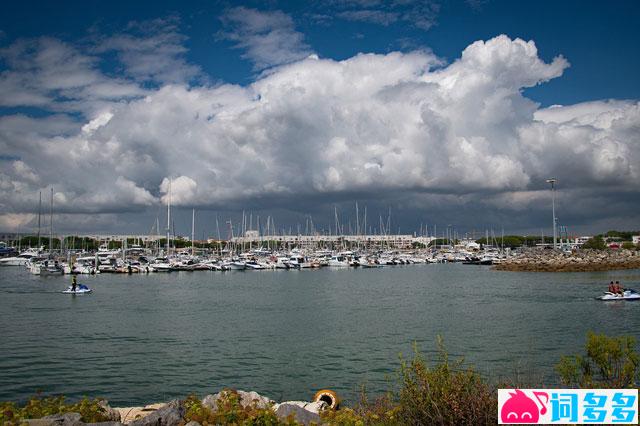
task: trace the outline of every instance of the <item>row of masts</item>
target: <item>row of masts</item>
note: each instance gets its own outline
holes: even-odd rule
[[[254,230],[253,211],[248,214],[242,210],[242,220],[238,227],[240,228],[240,236],[246,236],[248,232],[253,232],[258,235],[335,235],[382,235],[387,236],[391,235],[391,208],[385,220],[379,215],[379,228],[369,225],[367,230],[367,209],[365,205],[362,217],[357,200],[355,206],[356,221],[354,230],[351,225],[351,220],[349,220],[347,229],[338,212],[337,206],[334,206],[334,227],[319,231],[314,224],[312,215],[305,215],[305,229],[303,234],[299,222],[297,228],[298,233],[294,234],[291,225],[287,234],[286,228],[281,228],[278,232],[273,215],[268,215],[264,225],[257,214]],[[167,194],[167,219],[165,249],[167,254],[171,248],[172,233],[175,240],[175,224],[171,220],[172,182],[170,179]],[[54,195],[53,188],[51,188],[49,236],[49,252],[53,246],[53,201]],[[442,235],[442,239],[449,242],[458,240],[458,234],[448,225]],[[38,222],[38,248],[41,244],[41,233],[42,191],[39,195]],[[191,247],[192,255],[195,251],[195,209],[192,209],[191,240]],[[235,237],[233,221],[226,221],[229,227],[228,239],[232,241]],[[418,236],[430,236],[428,225],[421,224]],[[216,214],[215,223],[217,240],[222,242],[218,218]],[[434,238],[439,238],[437,231],[437,225],[433,225],[432,234]],[[159,221],[157,216],[155,227],[155,235],[159,230]],[[489,242],[489,234],[487,229],[485,241]],[[495,235],[492,230],[493,240],[498,245]],[[504,229],[501,235],[504,239]],[[400,227],[397,235],[400,235]]]

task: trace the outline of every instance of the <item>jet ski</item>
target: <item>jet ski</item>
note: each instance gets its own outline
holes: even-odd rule
[[[66,290],[61,293],[68,294],[83,294],[90,293],[93,291],[85,285],[83,284],[78,284],[76,287],[76,291],[72,290],[72,286],[69,286],[67,290]]]
[[[606,301],[627,300],[640,300],[640,294],[632,289],[624,289],[622,295],[618,293],[606,292],[601,296],[595,298],[598,300]]]

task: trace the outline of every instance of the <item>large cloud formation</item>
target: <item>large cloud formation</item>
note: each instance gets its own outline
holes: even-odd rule
[[[448,65],[428,51],[362,54],[340,61],[310,56],[272,69],[249,85],[189,85],[173,73],[154,89],[100,73],[93,59],[56,40],[41,40],[35,57],[24,59],[26,49],[18,42],[2,52],[9,66],[0,76],[5,105],[47,106],[58,114],[37,118],[21,114],[0,116],[0,210],[15,223],[15,214],[33,212],[38,191],[52,185],[56,192],[56,205],[65,212],[113,213],[143,211],[166,200],[170,183],[174,205],[211,207],[284,204],[295,205],[297,198],[325,203],[350,194],[381,200],[403,194],[414,203],[432,202],[437,193],[460,201],[520,212],[540,204],[546,177],[555,176],[564,184],[566,198],[590,196],[591,201],[612,202],[608,197],[637,197],[640,180],[640,104],[636,101],[600,101],[542,109],[522,94],[522,90],[561,76],[570,63],[561,56],[548,63],[540,59],[534,42],[502,36],[468,45],[459,59]],[[165,75],[156,68],[146,73],[130,54],[126,58],[134,76]],[[57,71],[37,64],[52,62],[51,54],[60,56],[59,72],[53,80],[46,74]],[[623,203],[620,215],[637,219],[637,202]],[[107,39],[102,49],[115,49],[128,38]],[[81,109],[85,116],[80,120],[71,118],[63,112]],[[567,202],[567,214],[577,214],[579,207]],[[185,65],[185,76],[193,76],[197,68]]]

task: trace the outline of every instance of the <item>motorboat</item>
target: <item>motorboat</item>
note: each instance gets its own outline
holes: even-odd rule
[[[30,265],[29,269],[32,274],[37,275],[43,276],[54,275],[61,275],[65,272],[63,268],[58,261],[52,260],[45,260],[45,261],[34,263]]]
[[[626,300],[640,300],[640,294],[632,289],[624,289],[622,294],[609,292],[605,292],[603,296],[596,297],[597,300],[607,301]]]
[[[151,270],[155,272],[171,272],[172,270],[172,266],[167,258],[159,257],[154,260],[154,262],[153,262],[148,265]]]
[[[39,256],[41,250],[31,248],[24,251],[17,256],[9,257],[5,257],[0,259],[0,266],[25,266],[28,261]]]
[[[331,256],[330,260],[328,262],[328,266],[333,267],[349,267],[349,262],[346,256],[340,255],[333,255],[335,256]]]
[[[71,289],[74,287],[70,286],[66,290],[61,293],[68,294],[85,294],[90,293],[93,291],[85,285],[83,284],[79,284],[76,286],[76,290]]]

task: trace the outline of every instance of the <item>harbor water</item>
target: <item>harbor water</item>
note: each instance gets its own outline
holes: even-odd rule
[[[411,357],[413,341],[429,360],[435,357],[437,335],[441,335],[451,356],[460,356],[489,378],[497,380],[523,377],[536,380],[540,386],[558,384],[553,368],[561,355],[582,352],[587,331],[640,336],[640,302],[603,302],[595,300],[610,280],[619,280],[622,285],[640,287],[640,270],[588,273],[526,273],[493,271],[490,267],[454,264],[426,264],[367,269],[329,269],[286,271],[173,272],[169,274],[80,276],[78,282],[93,288],[93,294],[73,296],[59,293],[70,283],[70,276],[36,277],[20,267],[0,267],[0,400],[22,401],[40,390],[45,394],[63,394],[73,399],[84,396],[108,398],[112,405],[130,405],[164,401],[193,392],[201,396],[228,387],[256,391],[275,400],[308,399],[320,388],[331,388],[353,402],[363,384],[373,395],[386,390],[398,367],[400,353]]]

